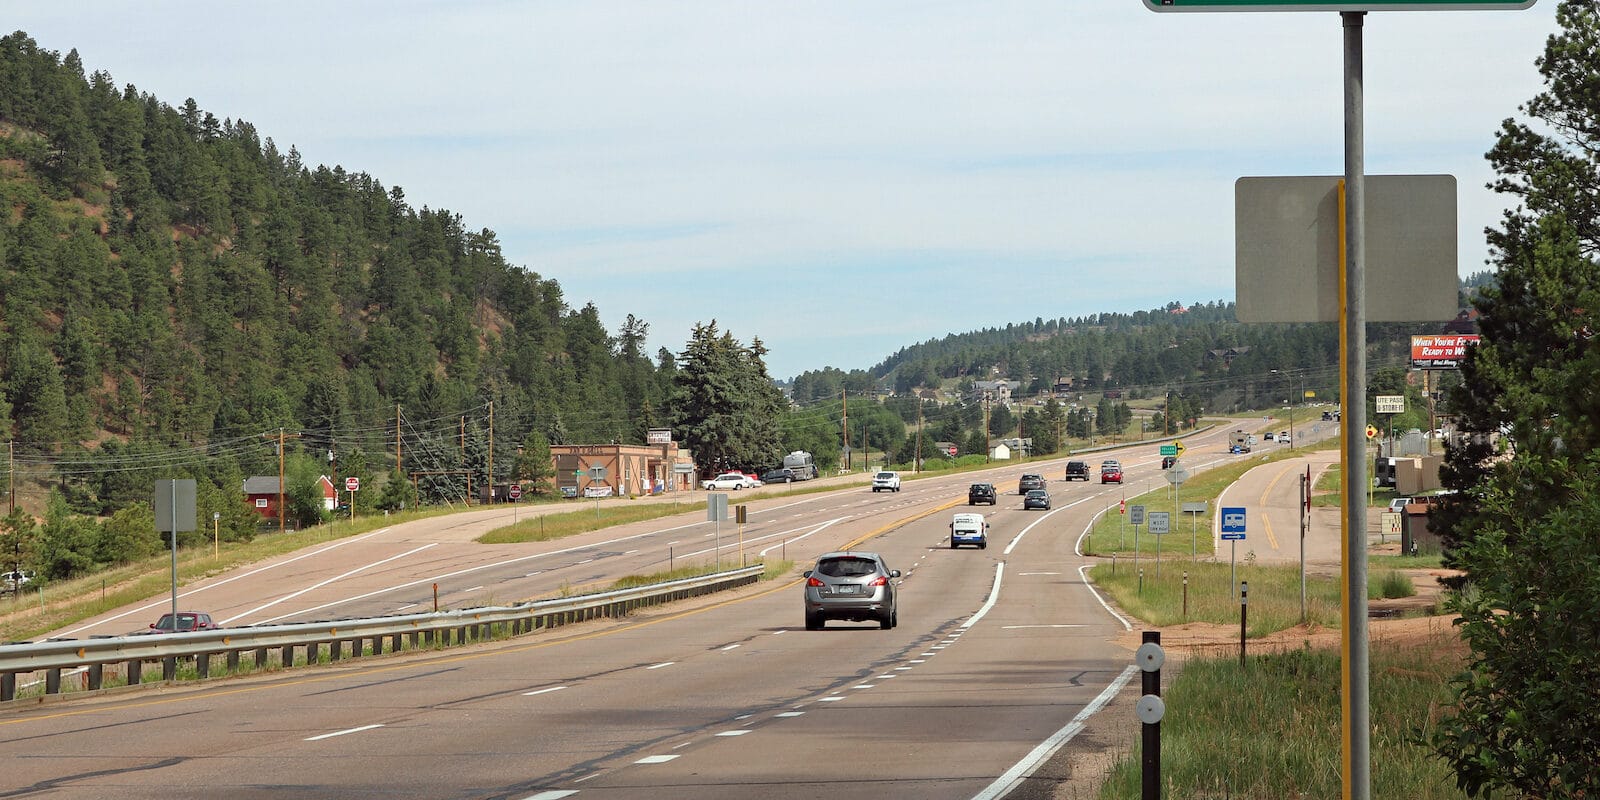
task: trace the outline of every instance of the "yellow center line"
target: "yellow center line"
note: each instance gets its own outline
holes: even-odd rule
[[[1261,515],[1264,529],[1270,545],[1275,550],[1279,549],[1279,545],[1273,533],[1269,518],[1266,512],[1268,496],[1279,481],[1287,474],[1291,474],[1290,470],[1286,469],[1273,478],[1263,492],[1257,504],[1263,509]],[[1296,466],[1293,471],[1298,475],[1298,467]]]

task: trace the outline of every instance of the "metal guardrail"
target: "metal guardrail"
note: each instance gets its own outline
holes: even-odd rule
[[[13,643],[0,646],[0,701],[16,700],[18,675],[44,672],[46,696],[62,692],[62,670],[84,670],[83,689],[100,690],[120,666],[126,685],[143,683],[146,664],[160,663],[164,682],[179,680],[178,660],[194,658],[196,680],[211,677],[213,659],[222,658],[227,674],[239,671],[247,658],[251,672],[321,663],[325,652],[329,661],[370,654],[452,646],[594,619],[625,616],[635,609],[756,583],[766,566],[758,565],[709,575],[603,593],[493,607],[371,618],[254,626],[176,633],[106,636]]]

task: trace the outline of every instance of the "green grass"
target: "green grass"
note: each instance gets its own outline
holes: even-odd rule
[[[24,641],[111,610],[169,593],[171,584],[170,553],[165,553],[88,576],[34,586],[0,602],[0,641]],[[314,545],[329,542],[408,521],[447,514],[460,509],[432,508],[391,514],[343,519],[331,526],[319,526],[299,531],[262,533],[250,542],[220,542],[216,557],[211,542],[198,547],[180,548],[178,562],[178,586]],[[155,619],[129,620],[128,630],[140,629]]]
[[[1163,563],[1158,576],[1153,560],[1141,560],[1136,568],[1131,560],[1095,565],[1089,577],[1125,611],[1155,628],[1191,622],[1238,625],[1241,607],[1236,581],[1248,584],[1247,636],[1261,637],[1301,623],[1301,583],[1298,565],[1261,565],[1248,558],[1233,564],[1212,561],[1190,562],[1186,560]],[[1340,627],[1342,583],[1337,577],[1309,576],[1306,581],[1305,619],[1311,626]],[[1368,571],[1368,599],[1414,596],[1414,586],[1403,573],[1390,569]]]
[[[478,542],[486,544],[501,544],[548,541],[608,527],[650,520],[705,509],[704,499],[684,502],[631,504],[624,500],[596,504],[592,501],[570,511],[531,516],[516,523],[491,530],[478,538]]]
[[[1200,514],[1179,513],[1172,520],[1172,532],[1162,536],[1149,535],[1141,528],[1138,539],[1139,557],[1154,560],[1158,547],[1163,560],[1181,558],[1188,560],[1192,552],[1201,557],[1213,556],[1211,526],[1216,510],[1216,499],[1225,488],[1238,480],[1247,471],[1262,464],[1299,457],[1307,448],[1283,449],[1257,454],[1240,462],[1195,473],[1183,483],[1178,493],[1177,503],[1207,501],[1207,511]],[[1134,526],[1128,525],[1113,503],[1110,510],[1095,523],[1085,544],[1085,552],[1096,556],[1125,558],[1135,556]],[[1127,506],[1144,505],[1148,511],[1173,511],[1174,505],[1170,487],[1163,487],[1127,499]]]
[[[1164,694],[1167,712],[1162,724],[1161,776],[1166,797],[1276,800],[1280,798],[1333,798],[1341,796],[1340,657],[1337,651],[1303,649],[1248,656],[1242,667],[1236,657],[1190,660]],[[1464,667],[1464,648],[1453,632],[1444,628],[1424,645],[1395,646],[1380,639],[1373,642],[1369,667],[1371,734],[1370,764],[1372,797],[1435,800],[1463,798],[1448,770],[1425,749],[1411,742],[1437,718],[1439,707],[1450,699],[1447,681]],[[1102,800],[1130,800],[1141,796],[1138,733],[1127,742],[1127,755],[1110,773],[1096,796]]]

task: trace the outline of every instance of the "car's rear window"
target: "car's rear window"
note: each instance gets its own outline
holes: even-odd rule
[[[817,571],[828,577],[856,577],[873,574],[876,570],[876,562],[870,559],[862,558],[836,558],[819,561]]]

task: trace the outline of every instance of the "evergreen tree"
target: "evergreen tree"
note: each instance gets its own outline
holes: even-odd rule
[[[673,423],[676,438],[690,450],[705,475],[726,469],[753,468],[774,462],[781,454],[778,420],[783,398],[767,375],[761,356],[764,352],[758,340],[752,350],[745,350],[730,334],[720,333],[714,320],[708,324],[697,324],[679,360],[680,366],[674,382]]]
[[[529,483],[532,494],[547,494],[553,485],[552,480],[555,476],[549,443],[539,431],[530,431],[524,438],[513,464],[512,481],[519,484]]]
[[[1429,520],[1446,544],[1446,563],[1467,571],[1466,579],[1448,602],[1472,651],[1470,668],[1455,681],[1456,698],[1430,739],[1469,796],[1506,793],[1536,797],[1588,797],[1600,793],[1600,679],[1593,655],[1600,646],[1600,615],[1593,600],[1600,588],[1600,547],[1593,533],[1600,520],[1600,407],[1594,387],[1600,384],[1600,263],[1600,131],[1590,122],[1600,115],[1600,13],[1592,2],[1566,1],[1556,9],[1561,31],[1551,37],[1538,64],[1547,88],[1523,107],[1533,123],[1507,120],[1489,157],[1499,177],[1492,185],[1521,201],[1489,235],[1498,268],[1495,284],[1476,296],[1482,342],[1464,358],[1460,384],[1447,398],[1462,438],[1447,448],[1443,482],[1455,491]]]

